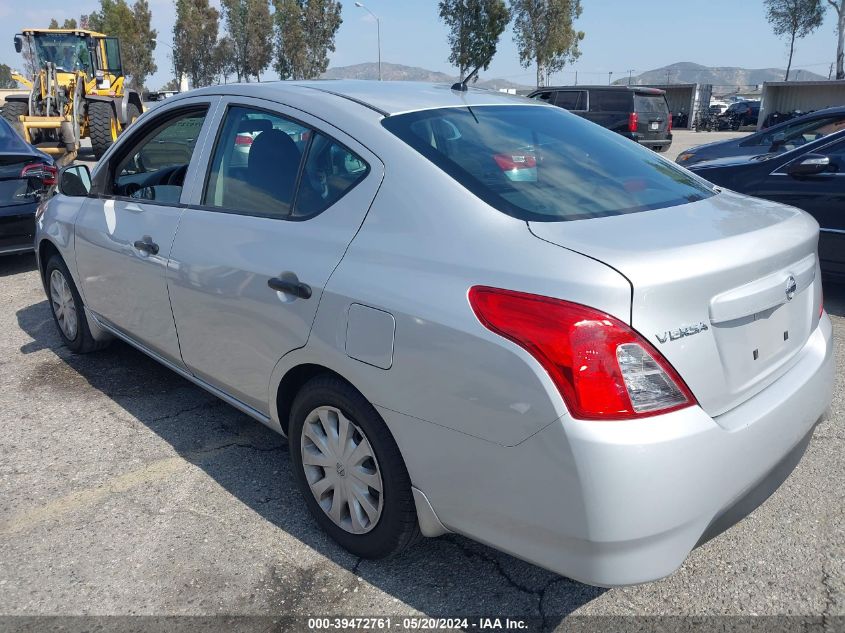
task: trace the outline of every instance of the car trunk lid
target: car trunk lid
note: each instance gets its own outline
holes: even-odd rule
[[[11,207],[28,204],[36,201],[38,193],[44,190],[41,173],[36,169],[24,175],[24,170],[30,166],[34,166],[40,163],[39,159],[29,154],[0,154],[0,207]]]
[[[632,284],[631,325],[656,346],[688,384],[703,408],[714,417],[742,403],[785,373],[817,323],[821,292],[816,259],[818,225],[810,216],[793,208],[725,192],[716,196],[680,206],[625,215],[568,222],[529,222],[529,229],[540,238],[604,262],[622,273]]]

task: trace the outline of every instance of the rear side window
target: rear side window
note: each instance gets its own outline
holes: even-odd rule
[[[568,110],[586,110],[587,106],[586,91],[558,91],[556,94],[554,104]]]
[[[238,106],[229,109],[213,155],[209,177],[203,197],[203,205],[246,214],[286,219],[311,217],[330,207],[367,175],[369,167],[361,158],[334,140],[308,127],[279,115],[261,110]]]
[[[358,156],[348,149],[322,134],[315,133],[309,149],[293,213],[295,217],[308,217],[322,212],[333,204],[365,177],[369,171],[369,166]]]
[[[539,108],[535,106],[481,106],[471,108],[451,108],[423,111],[389,117],[383,120],[384,126],[480,198],[500,211],[520,219],[536,221],[565,221],[625,214],[693,202],[715,195],[710,185],[635,143],[558,108]]]
[[[639,113],[658,114],[667,114],[669,110],[664,95],[644,95],[636,94],[634,100],[635,111]]]
[[[631,112],[633,105],[632,93],[627,90],[593,90],[590,94],[590,112]]]

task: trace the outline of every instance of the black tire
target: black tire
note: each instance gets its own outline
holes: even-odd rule
[[[131,103],[127,105],[127,122],[124,129],[132,124],[142,114],[137,105]]]
[[[28,103],[17,101],[6,101],[2,108],[2,115],[23,138],[23,127],[18,117],[28,115]]]
[[[98,161],[118,137],[115,132],[117,128],[117,121],[112,103],[100,101],[88,101],[88,108],[89,133],[93,154]]]
[[[96,341],[91,334],[85,314],[82,300],[76,288],[72,278],[62,258],[55,254],[49,258],[45,270],[45,282],[51,313],[60,336],[65,345],[72,351],[76,353],[87,353],[99,350],[107,346],[109,341]],[[77,325],[75,334],[72,339],[67,335],[60,324],[56,305],[51,294],[51,285],[54,271],[60,273],[67,283],[72,296]]]
[[[311,379],[300,389],[292,405],[289,428],[289,448],[295,477],[310,512],[325,532],[346,549],[357,556],[369,559],[385,558],[399,554],[421,538],[409,475],[395,441],[375,408],[350,384],[333,375],[325,374]],[[360,429],[373,450],[381,473],[383,487],[382,512],[375,526],[366,533],[354,534],[335,524],[323,510],[312,493],[302,464],[301,439],[304,423],[309,413],[322,406],[334,407],[339,410]]]

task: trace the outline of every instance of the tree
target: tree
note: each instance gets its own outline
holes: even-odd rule
[[[11,73],[11,69],[8,65],[4,64],[0,64],[0,89],[12,89],[18,87],[17,82],[12,78]]]
[[[53,29],[77,29],[77,21],[73,18],[69,18],[64,20],[63,24],[60,27],[57,20],[54,17],[50,22],[48,28]]]
[[[222,78],[222,83],[227,83],[228,76],[235,72],[233,45],[231,38],[227,37],[223,37],[217,43],[214,50],[214,65],[216,73],[216,80],[218,84]]]
[[[789,77],[796,39],[801,39],[815,30],[823,23],[824,11],[821,0],[764,0],[767,11],[767,19],[772,26],[775,35],[780,36],[787,35],[790,40],[789,55],[785,78],[786,82]]]
[[[449,28],[448,42],[451,50],[449,61],[459,68],[460,80],[464,79],[467,73],[476,68],[486,70],[496,51],[499,38],[510,20],[510,14],[503,0],[441,0],[439,4],[439,15]]]
[[[151,28],[151,13],[148,0],[136,0],[131,9],[125,0],[101,0],[101,10],[80,18],[80,22],[88,28],[120,39],[122,57],[125,74],[131,77],[131,83],[137,90],[142,90],[147,77],[157,70],[152,53],[156,45],[157,30]]]
[[[833,8],[837,17],[837,30],[838,40],[836,58],[836,79],[845,79],[845,0],[826,0]]]
[[[176,17],[173,29],[173,60],[176,77],[187,75],[193,88],[210,85],[218,74],[216,48],[218,39],[219,13],[215,8],[210,6],[208,0],[175,0]]]
[[[579,43],[584,39],[584,32],[574,30],[573,23],[580,16],[582,9],[580,0],[511,0],[511,13],[514,18],[514,39],[517,45],[521,65],[527,69],[532,63],[536,65],[536,75],[537,87],[547,81],[552,73],[560,71],[564,66],[580,57]]]
[[[239,81],[243,80],[248,81],[251,76],[260,80],[260,74],[270,63],[272,56],[272,25],[268,0],[221,0],[221,7],[227,26],[229,37],[232,43],[233,61],[235,73]]]
[[[328,51],[335,51],[334,38],[342,22],[340,1],[332,0],[274,0],[275,61],[274,66],[281,79],[309,79],[318,77],[328,68]]]

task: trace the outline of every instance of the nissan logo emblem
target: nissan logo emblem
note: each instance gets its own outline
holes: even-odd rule
[[[793,298],[797,290],[797,284],[795,279],[791,274],[787,280],[785,293],[787,301],[791,301]]]

